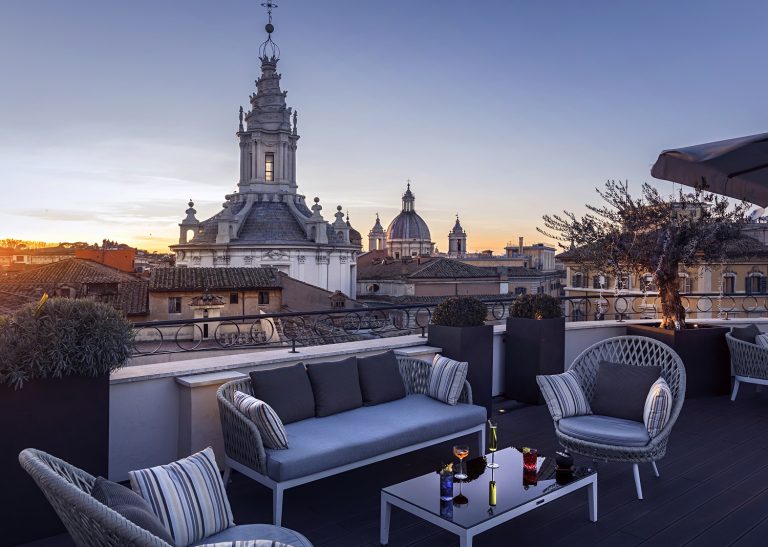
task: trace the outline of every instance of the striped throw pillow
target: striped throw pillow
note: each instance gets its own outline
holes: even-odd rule
[[[433,361],[428,384],[427,395],[432,398],[453,405],[457,404],[466,379],[468,367],[468,363],[456,361],[436,353]]]
[[[234,404],[240,411],[253,421],[260,433],[262,441],[267,448],[276,449],[288,449],[288,444],[287,433],[281,420],[272,407],[265,402],[242,392],[236,391],[234,395]]]
[[[131,488],[149,503],[152,509],[172,536],[177,547],[185,546],[226,529],[234,525],[232,513],[221,476],[217,467],[212,447],[180,460],[169,464],[137,471],[129,472]]]
[[[553,419],[557,421],[563,418],[592,414],[591,408],[584,394],[578,377],[572,370],[558,375],[537,375],[536,379]]]
[[[768,333],[764,334],[762,334],[756,335],[755,339],[755,343],[759,346],[761,347],[768,348]]]
[[[652,438],[656,436],[666,424],[670,417],[673,398],[671,391],[667,383],[663,378],[659,378],[651,387],[645,402],[643,416],[643,420],[649,435]]]

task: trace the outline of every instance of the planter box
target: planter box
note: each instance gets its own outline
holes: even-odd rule
[[[18,453],[25,448],[41,449],[96,476],[108,477],[109,418],[109,376],[95,378],[69,376],[59,379],[37,380],[25,383],[22,389],[14,390],[5,386],[0,387],[0,429],[3,435],[3,444],[0,453],[0,468],[2,472],[2,486],[0,490],[0,531],[0,545],[14,545],[64,532],[64,526],[34,481],[21,467],[18,461]]]
[[[434,325],[430,325],[428,329],[428,344],[442,348],[441,354],[452,359],[469,363],[467,379],[471,386],[474,404],[485,407],[490,418],[492,414],[493,352],[493,326],[487,325],[472,327],[453,327]]]
[[[675,330],[662,329],[656,326],[629,325],[626,334],[646,336],[663,342],[672,348],[681,358],[685,366],[687,379],[686,398],[710,396],[720,396],[729,394],[731,386],[730,369],[730,356],[724,334],[731,330],[727,327],[704,327]]]
[[[535,378],[538,375],[550,375],[564,373],[565,345],[565,318],[547,319],[540,320],[509,317],[506,324],[505,346],[505,397],[529,404],[543,404],[544,401]]]

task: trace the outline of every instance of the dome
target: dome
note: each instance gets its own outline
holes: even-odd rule
[[[403,211],[394,218],[387,228],[386,235],[388,241],[401,239],[406,240],[414,240],[431,241],[431,235],[428,227],[426,223],[416,212],[412,211]]]

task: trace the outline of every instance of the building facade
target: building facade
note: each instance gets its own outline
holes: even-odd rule
[[[270,36],[274,28],[270,23],[267,27],[268,39],[260,46],[261,76],[256,82],[256,92],[250,95],[250,111],[240,110],[238,132],[240,166],[237,190],[226,196],[221,211],[206,220],[198,221],[192,200],[180,225],[179,243],[170,247],[176,253],[176,265],[184,267],[272,267],[296,279],[330,291],[338,290],[353,297],[356,293],[356,257],[361,249],[361,235],[351,227],[338,205],[334,222],[326,221],[321,214],[322,208],[317,197],[310,209],[297,189],[297,145],[299,138],[297,112],[286,105],[286,93],[280,89],[281,75],[276,71],[280,52]]]

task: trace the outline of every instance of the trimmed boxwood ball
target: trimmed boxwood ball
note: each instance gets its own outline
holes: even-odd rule
[[[56,378],[73,375],[94,377],[106,375],[125,365],[131,354],[134,337],[132,325],[114,308],[106,304],[86,299],[52,298],[41,304],[30,304],[10,316],[0,316],[0,385],[7,385],[19,390],[25,382],[37,379]]]
[[[434,325],[458,327],[471,327],[484,325],[485,320],[488,313],[487,306],[481,301],[475,298],[463,296],[465,297],[452,297],[445,300],[436,306],[432,316],[432,322]]]
[[[547,294],[525,294],[517,297],[510,306],[510,316],[518,318],[541,319],[550,319],[562,317],[562,310],[560,302],[557,298]]]

